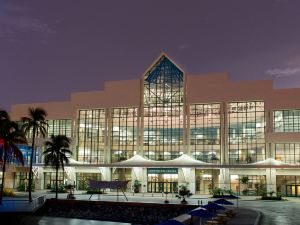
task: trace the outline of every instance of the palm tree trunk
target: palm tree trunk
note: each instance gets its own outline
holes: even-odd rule
[[[4,176],[6,169],[6,164],[7,156],[5,148],[4,149],[4,160],[2,168],[2,179],[0,193],[0,205],[2,205],[3,194],[4,186],[4,182],[5,176]]]
[[[57,161],[56,168],[56,199],[58,199],[58,163]]]
[[[32,185],[32,172],[33,162],[34,152],[35,140],[35,136],[36,130],[34,126],[33,128],[33,134],[32,141],[31,152],[30,163],[29,178],[29,202],[32,202],[32,193],[31,189]]]

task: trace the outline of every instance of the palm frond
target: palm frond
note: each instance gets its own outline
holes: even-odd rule
[[[64,169],[64,163],[68,164],[69,161],[67,156],[65,155],[68,154],[72,154],[71,150],[67,149],[69,148],[70,139],[68,138],[64,135],[51,135],[50,140],[49,140],[45,142],[46,148],[44,152],[43,153],[45,156],[45,164],[48,165],[53,166],[51,167],[56,168],[56,166],[61,167]]]

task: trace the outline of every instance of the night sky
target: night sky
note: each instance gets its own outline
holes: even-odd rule
[[[116,0],[0,0],[0,70],[1,84],[0,107],[10,110],[10,104],[68,100],[71,92],[103,89],[103,81],[126,79],[138,79],[161,52],[165,52],[181,66],[187,74],[202,74],[212,72],[229,72],[231,80],[274,79],[276,88],[291,87],[300,87],[300,0],[205,0],[190,1],[164,0]]]

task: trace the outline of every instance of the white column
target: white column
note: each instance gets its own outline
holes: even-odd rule
[[[37,180],[35,184],[35,188],[38,190],[40,190],[45,189],[44,184],[44,171],[43,167],[38,167],[38,175]]]
[[[267,188],[267,192],[271,192],[272,191],[276,192],[276,169],[272,168],[273,169],[266,169],[266,178]]]
[[[229,190],[230,188],[230,178],[229,169],[227,168],[220,168],[220,188]]]
[[[187,168],[179,168],[178,173],[178,186],[179,186],[183,185],[188,184],[188,187],[191,192],[191,193],[195,194],[196,188],[195,173],[195,169]]]
[[[148,180],[147,175],[147,168],[143,168],[142,171],[141,184],[142,182],[142,191],[143,193],[147,193],[147,184],[148,186],[147,178]]]
[[[190,192],[194,194],[196,193],[196,182],[195,169],[193,168],[188,169],[190,170],[189,177],[189,184]]]
[[[107,181],[111,181],[111,169],[107,167],[101,167],[102,180]]]

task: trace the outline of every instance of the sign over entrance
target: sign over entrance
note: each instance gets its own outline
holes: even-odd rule
[[[148,168],[147,171],[148,174],[178,174],[178,168]]]

